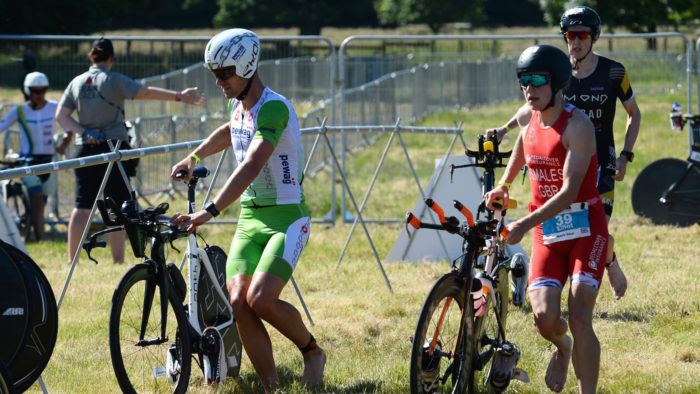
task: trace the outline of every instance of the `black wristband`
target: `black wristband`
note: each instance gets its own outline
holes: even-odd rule
[[[204,205],[204,209],[212,215],[212,217],[217,217],[220,213],[215,206],[214,202],[213,201],[209,201]]]
[[[627,160],[628,162],[632,162],[634,157],[634,153],[630,151],[622,150],[620,154],[620,156],[624,156]]]

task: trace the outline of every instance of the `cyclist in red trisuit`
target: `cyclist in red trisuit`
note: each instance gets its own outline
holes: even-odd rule
[[[541,335],[556,346],[546,373],[546,384],[553,391],[562,392],[566,380],[569,361],[572,357],[580,393],[595,393],[597,384],[600,358],[600,346],[592,326],[592,317],[599,286],[604,273],[608,234],[604,208],[596,186],[598,167],[593,123],[584,113],[565,101],[562,92],[571,77],[571,66],[568,58],[561,50],[549,45],[536,45],[526,49],[520,56],[517,63],[517,74],[527,103],[518,116],[532,114],[528,124],[517,137],[511,158],[498,186],[484,196],[488,207],[493,209],[492,203],[496,197],[508,200],[510,184],[524,165],[528,164],[532,196],[528,215],[509,224],[505,241],[510,244],[519,243],[526,232],[533,228],[531,263],[528,283],[535,324]],[[561,314],[561,296],[568,276],[570,284],[568,295],[568,326]],[[566,334],[570,326],[573,340]]]

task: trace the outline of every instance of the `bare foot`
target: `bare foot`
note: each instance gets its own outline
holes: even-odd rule
[[[567,379],[568,366],[570,361],[572,348],[572,343],[570,338],[566,335],[567,347],[563,351],[559,349],[553,353],[553,354],[546,372],[545,381],[548,388],[555,392],[561,392],[563,389]]]
[[[611,262],[611,265],[607,267],[607,271],[608,277],[615,299],[618,300],[623,297],[627,289],[627,280],[616,258]]]
[[[321,385],[323,381],[324,369],[327,357],[323,349],[317,346],[315,349],[303,354],[304,362],[304,370],[301,383],[308,387],[313,387]]]

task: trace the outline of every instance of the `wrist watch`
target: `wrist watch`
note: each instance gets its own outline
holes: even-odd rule
[[[630,151],[623,150],[620,152],[620,156],[625,156],[628,162],[632,162],[634,157],[634,153]]]
[[[220,213],[216,208],[214,202],[212,201],[208,201],[204,206],[204,210],[205,210],[208,212],[214,217],[218,216]]]

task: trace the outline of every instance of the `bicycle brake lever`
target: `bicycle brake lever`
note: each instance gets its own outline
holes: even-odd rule
[[[91,250],[96,247],[106,247],[107,243],[106,241],[96,241],[92,238],[89,242],[84,242],[82,246],[86,251],[89,259],[98,264],[98,261],[91,256]]]
[[[179,254],[182,252],[173,245],[173,240],[171,240],[170,243],[171,248],[173,249]]]

